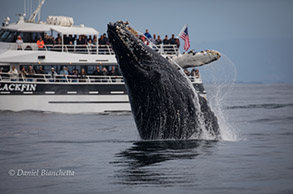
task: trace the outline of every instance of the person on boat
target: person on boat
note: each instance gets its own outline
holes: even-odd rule
[[[79,76],[79,82],[86,82],[87,76],[86,72],[84,68],[82,68]]]
[[[92,36],[90,34],[87,40],[88,43],[89,41],[93,42]]]
[[[109,45],[109,40],[107,36],[106,37],[106,33],[104,33],[103,36],[104,36],[104,40],[106,45]]]
[[[41,74],[46,74],[46,73],[43,66],[39,66],[39,68],[35,70],[36,74],[35,77],[37,77],[37,81],[42,82],[46,81],[45,80],[43,75]]]
[[[54,47],[55,43],[55,41],[54,37],[50,35],[49,37],[47,34],[47,40],[45,35],[45,39],[44,42],[45,44],[47,49],[50,50]]]
[[[25,68],[25,66],[22,66],[20,73],[20,77],[22,78],[22,81],[25,81],[25,79],[28,74]]]
[[[48,34],[45,33],[44,39],[44,43],[47,47],[48,50],[50,50],[52,46],[47,46],[50,45],[51,45],[51,40],[48,35]]]
[[[18,77],[18,72],[15,66],[12,66],[12,68],[8,73],[10,76],[11,81],[17,81]]]
[[[45,71],[43,66],[40,66],[37,72],[39,74],[46,74],[46,71]]]
[[[61,36],[59,32],[56,38],[55,37],[55,42],[57,42],[60,37],[61,39]]]
[[[195,69],[194,74],[194,75],[198,80],[200,77],[200,73],[198,69]]]
[[[152,39],[152,35],[150,34],[148,29],[146,29],[144,35],[146,37],[150,40]]]
[[[76,69],[73,69],[72,74],[71,78],[72,76],[72,82],[77,82],[78,80],[78,78],[79,74],[78,69],[74,68]]]
[[[34,75],[35,74],[35,70],[34,70],[32,65],[30,65],[28,69],[28,75]]]
[[[55,82],[56,80],[56,76],[58,75],[57,72],[56,73],[54,67],[52,67],[50,72],[49,73],[49,81],[51,82]]]
[[[68,45],[70,41],[69,36],[67,35],[63,35],[63,40],[65,45]]]
[[[158,35],[156,41],[156,45],[158,45],[162,44],[162,39],[161,41],[160,35]]]
[[[68,47],[67,45],[68,52],[74,52],[74,46],[72,41],[70,41]]]
[[[42,38],[42,36],[40,36],[37,42],[38,48],[40,50],[44,50],[44,46],[45,44]]]
[[[175,35],[173,33],[171,37],[169,40],[169,44],[176,45],[177,43],[175,37]]]
[[[44,70],[43,66],[39,66],[38,70],[37,68],[36,70],[36,74],[40,74],[41,75],[36,75],[36,77],[38,77],[37,81],[42,82],[44,82],[44,76],[43,78],[42,74],[46,74],[45,70]]]
[[[171,54],[170,51],[171,50],[172,50],[169,45],[170,44],[170,40],[168,39],[168,35],[165,35],[165,37],[163,41],[164,47],[164,52],[168,53],[166,54]]]
[[[27,77],[31,78],[32,79],[28,79],[28,81],[33,81],[32,77],[33,78],[35,74],[35,70],[33,68],[31,64],[28,68],[27,74],[28,72]]]
[[[28,74],[25,68],[25,66],[22,66],[20,73],[21,76],[26,77]]]
[[[82,35],[81,43],[82,45],[86,45],[87,43],[87,39],[86,35]]]
[[[99,66],[96,66],[96,69],[93,73],[93,75],[100,76],[98,75],[103,75],[103,72],[101,71]]]
[[[68,75],[69,75],[68,68],[67,66],[63,66],[63,68],[59,73],[65,76]]]
[[[90,39],[87,44],[88,46],[89,53],[92,53],[93,49],[94,44],[93,46],[92,41],[91,39]]]
[[[103,75],[103,72],[101,71],[99,66],[96,66],[96,70],[92,73],[94,74],[92,75],[99,76]],[[102,79],[100,77],[96,77],[95,80],[97,82],[98,82]]]
[[[170,46],[170,53],[172,54],[176,54],[175,49],[177,48],[172,47],[176,45],[177,47],[177,41],[174,34],[172,34],[171,38],[169,40],[169,44],[173,46]]]
[[[70,33],[69,38],[69,44],[71,41],[74,46],[74,43],[77,37],[75,34],[74,38]]]
[[[139,39],[143,41],[144,43],[144,44],[148,45],[148,41],[147,41],[145,36],[141,35],[140,35]]]
[[[61,45],[62,45],[62,38],[60,36],[57,40],[56,44]]]
[[[77,41],[78,48],[77,51],[83,53],[87,52],[86,46],[87,42],[86,37],[85,39],[84,35],[79,35],[79,39]]]
[[[101,45],[105,45],[105,42],[104,37],[105,36],[101,35],[98,41],[98,44]]]
[[[94,35],[93,40],[93,44],[96,45],[97,45],[97,37],[98,36]]]
[[[107,76],[108,74],[108,69],[105,67],[103,67],[102,72],[104,76]]]
[[[79,38],[77,40],[77,45],[81,45],[82,43],[82,35],[79,35]]]
[[[67,77],[69,75],[68,68],[66,66],[63,66],[63,69],[58,73],[61,75],[63,75],[62,79],[63,83],[66,79],[66,75]]]
[[[109,76],[114,76],[118,74],[116,70],[115,66],[112,66],[110,71],[108,73]]]
[[[170,44],[168,37],[168,35],[165,35],[165,37],[163,41],[163,44],[167,45],[165,44]]]
[[[188,76],[190,76],[190,72],[186,69],[184,69],[184,73]]]
[[[23,41],[20,35],[18,35],[16,42],[17,46],[17,50],[24,50],[22,49]]]
[[[156,44],[157,37],[156,39],[156,34],[153,34],[152,43],[156,45],[157,43]]]
[[[102,77],[102,82],[107,82],[108,77],[105,76],[108,76],[108,70],[105,66],[104,68],[103,66],[102,71],[104,77]]]

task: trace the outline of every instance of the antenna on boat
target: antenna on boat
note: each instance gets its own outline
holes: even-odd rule
[[[34,23],[35,21],[35,19],[37,15],[40,11],[43,4],[44,4],[45,0],[42,0],[39,4],[35,11],[34,11],[28,20],[28,22]],[[39,17],[40,19],[40,16]]]

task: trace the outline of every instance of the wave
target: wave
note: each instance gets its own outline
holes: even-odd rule
[[[107,139],[103,140],[83,140],[85,141],[81,140],[60,140],[38,141],[37,143],[55,144],[59,143],[57,144],[91,144],[108,143],[132,143],[136,142],[134,140],[132,141],[127,140],[111,139]]]
[[[261,109],[259,108],[268,109],[275,109],[287,107],[293,107],[293,103],[288,103],[290,104],[252,104],[248,105],[236,106],[226,106],[225,109]]]

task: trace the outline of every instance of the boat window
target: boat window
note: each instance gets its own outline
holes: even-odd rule
[[[24,43],[29,43],[33,42],[32,33],[30,32],[22,32],[21,35],[22,38]]]
[[[8,31],[4,31],[4,34],[3,32],[0,38],[1,41],[5,41],[8,36],[9,36],[10,32]]]
[[[88,66],[88,72],[87,70],[88,74],[93,74],[94,70],[95,72],[96,66]]]
[[[37,40],[38,40],[41,35],[44,40],[44,33],[37,32],[33,32],[32,34],[33,42],[37,42]]]
[[[19,35],[22,37],[24,43],[33,43],[37,42],[37,41],[40,36],[44,37],[44,33],[36,32],[21,32],[13,31],[1,30],[0,33],[0,41],[3,42],[16,42],[18,34]]]
[[[21,32],[18,34],[16,35],[20,35],[22,38],[24,43],[36,43],[38,39],[40,36],[44,37],[44,33],[36,32]]]
[[[0,66],[0,71],[1,69],[0,73],[1,71],[4,72],[8,72],[10,70],[10,66]]]
[[[4,42],[15,42],[19,33],[20,32],[14,31],[1,31],[0,38],[1,41]]]
[[[5,41],[6,42],[16,42],[17,36],[18,36],[18,32],[14,31],[16,32],[10,32]]]
[[[0,33],[0,38],[4,32],[4,30],[1,30]]]

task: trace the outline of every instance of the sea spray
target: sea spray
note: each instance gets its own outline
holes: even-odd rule
[[[221,59],[215,62],[210,65],[205,66],[200,69],[201,75],[207,91],[207,96],[209,104],[212,109],[216,115],[218,119],[218,123],[220,128],[221,139],[227,141],[236,141],[240,139],[240,135],[237,129],[238,128],[233,122],[229,120],[228,115],[225,111],[224,106],[224,101],[228,95],[232,95],[232,91],[234,86],[237,74],[236,68],[234,63],[225,55],[221,52],[222,56]]]
[[[215,138],[215,134],[211,134],[212,131],[215,131],[211,128],[213,127],[211,123],[207,126],[206,123],[206,119],[205,121],[204,113],[200,110],[202,110],[201,107],[199,100],[200,101],[197,93],[192,83],[188,77],[185,73],[183,69],[174,61],[172,61],[178,68],[180,73],[185,77],[187,82],[192,90],[194,94],[194,96],[193,100],[195,108],[197,111],[196,113],[197,117],[196,117],[199,129],[201,132],[202,133],[197,133],[191,136],[190,139],[199,139],[210,140],[214,140]],[[211,122],[213,121],[209,121]]]

